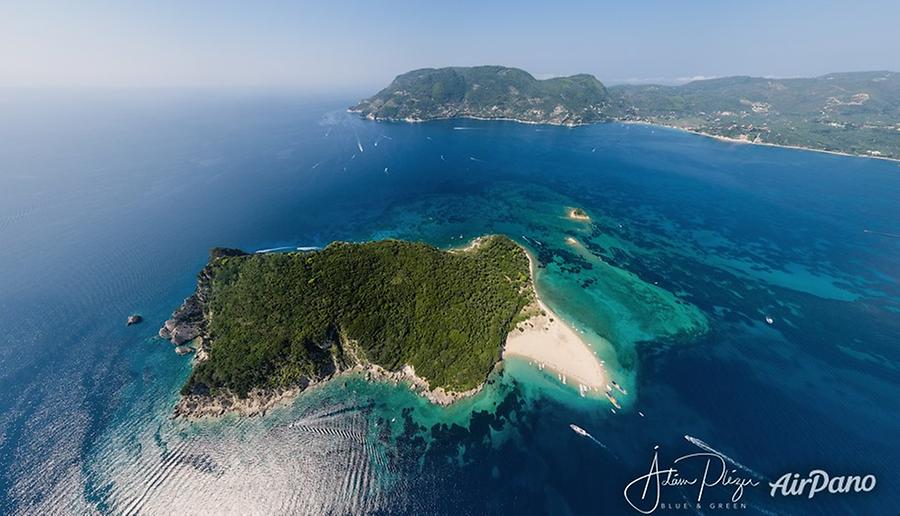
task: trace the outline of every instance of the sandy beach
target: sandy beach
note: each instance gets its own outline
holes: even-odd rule
[[[536,313],[533,317],[519,324],[508,336],[504,350],[504,357],[511,356],[523,357],[532,361],[537,368],[550,370],[560,376],[561,381],[575,389],[582,391],[596,389],[597,394],[605,392],[608,379],[605,369],[588,344],[580,337],[578,333],[564,322],[535,295],[535,306],[530,308]],[[534,259],[529,255],[533,278],[534,278]]]
[[[795,145],[779,144],[774,143],[729,137],[673,125],[669,125],[661,123],[639,120],[619,120],[617,123],[637,125],[644,125],[672,129],[710,138],[721,141],[731,143],[758,145],[773,147],[817,152],[841,156],[875,159],[889,161],[900,162],[900,159],[884,156],[868,154],[856,154],[845,152],[828,150]]]

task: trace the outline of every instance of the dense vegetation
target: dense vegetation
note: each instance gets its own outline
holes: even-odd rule
[[[510,325],[532,296],[527,258],[523,249],[506,237],[489,237],[471,251],[441,251],[425,244],[396,241],[384,241],[358,244],[335,243],[320,251],[212,257],[200,279],[207,278],[205,313],[210,350],[208,360],[198,363],[183,391],[199,393],[225,388],[242,396],[255,387],[268,388],[286,387],[325,377],[338,369],[360,362],[370,362],[395,371],[408,363],[433,386],[465,391],[482,383],[499,358]]]
[[[568,125],[613,120],[652,122],[727,137],[751,141],[873,156],[900,158],[900,74],[892,72],[836,73],[814,78],[780,79],[734,77],[697,81],[679,86],[627,85],[605,88],[594,76],[586,75],[540,80],[519,69],[494,66],[467,68],[421,69],[398,76],[387,88],[353,108],[368,118],[422,120],[462,117],[517,119],[521,121]]]
[[[586,74],[542,80],[538,80],[523,70],[498,66],[481,66],[415,70],[399,76],[385,89],[353,108],[369,118],[423,120],[455,117],[508,118],[526,121],[570,125],[592,122],[607,119],[605,111],[609,103],[609,97],[603,84],[592,76]]]
[[[760,142],[858,154],[900,158],[900,74],[891,72],[859,72],[855,73],[836,73],[814,78],[778,79],[735,77],[698,81],[679,86],[640,85],[611,87],[609,91],[614,99],[617,118],[654,122],[717,135]]]

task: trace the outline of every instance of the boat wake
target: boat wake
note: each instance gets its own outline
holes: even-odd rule
[[[742,464],[734,459],[710,446],[702,440],[692,436],[684,435],[686,440],[704,451],[718,455],[727,462],[740,469],[756,477],[761,480],[765,480],[765,477],[749,467]]]
[[[887,232],[875,231],[877,230],[864,229],[863,232],[865,233],[883,236],[893,238],[900,238],[900,234],[891,233]]]
[[[595,443],[600,446],[618,460],[618,457],[603,443],[597,439],[585,430],[579,426],[574,424],[570,424],[569,426],[576,434],[580,435],[589,439]]]
[[[291,246],[282,246],[278,247],[258,250],[253,253],[256,254],[262,254],[274,252],[285,251],[307,251],[318,250],[322,248],[318,246],[303,246],[299,247]]]
[[[294,246],[283,246],[281,247],[277,247],[273,248],[263,249],[255,251],[255,254],[261,254],[280,251],[289,250],[294,250]]]

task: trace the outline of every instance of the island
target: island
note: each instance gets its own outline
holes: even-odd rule
[[[534,291],[532,259],[525,249],[503,235],[478,238],[464,249],[441,250],[425,244],[393,240],[359,243],[335,242],[321,250],[248,254],[236,249],[215,248],[199,276],[195,291],[162,327],[159,334],[179,346],[196,348],[192,371],[181,392],[174,415],[190,417],[216,416],[229,412],[251,415],[262,413],[280,401],[341,374],[358,373],[373,381],[404,382],[436,404],[446,404],[478,392],[504,356],[504,347],[510,348],[509,353],[540,363],[578,384],[580,390],[600,393],[607,382],[602,365],[585,342],[542,303]]]
[[[416,70],[400,75],[386,88],[349,109],[369,119],[415,122],[453,118],[500,119],[520,122],[572,126],[602,122],[646,123],[679,129],[735,142],[763,144],[878,158],[900,159],[900,73],[890,71],[834,73],[812,78],[793,78],[729,77],[694,81],[676,86],[650,84],[605,86],[593,76],[585,74],[538,80],[523,70],[498,66],[479,66]]]
[[[580,221],[590,221],[590,217],[583,209],[579,208],[573,208],[569,210],[569,218]]]

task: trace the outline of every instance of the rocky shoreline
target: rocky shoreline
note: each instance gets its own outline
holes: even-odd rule
[[[475,395],[483,389],[485,383],[466,391],[448,391],[441,387],[432,389],[426,380],[416,375],[412,366],[406,365],[399,371],[389,371],[377,365],[366,365],[358,364],[328,377],[315,381],[308,381],[303,384],[291,388],[271,390],[254,389],[244,399],[231,392],[209,396],[194,394],[182,395],[173,410],[172,419],[182,418],[190,420],[197,420],[220,417],[229,414],[235,414],[248,417],[263,416],[272,408],[289,403],[298,395],[306,390],[326,383],[339,376],[356,374],[362,376],[366,381],[386,383],[394,385],[407,384],[411,390],[436,405],[447,406],[461,399]]]
[[[249,416],[264,415],[270,409],[282,403],[292,399],[303,390],[299,387],[274,391],[254,390],[249,393],[247,397],[241,398],[232,393],[209,396],[194,394],[182,395],[175,406],[172,416],[173,419],[182,418],[194,420],[209,418],[216,418],[231,413],[235,413],[241,416]]]
[[[376,365],[363,366],[359,365],[349,371],[352,372],[363,372],[365,379],[369,381],[390,383],[395,385],[407,382],[413,391],[427,399],[432,403],[443,406],[449,405],[461,399],[475,395],[484,387],[485,382],[472,389],[464,391],[450,391],[440,387],[432,389],[424,378],[417,376],[413,367],[407,364],[399,371],[388,371],[381,367]]]
[[[205,329],[205,324],[202,304],[197,293],[188,297],[178,309],[173,313],[171,318],[166,321],[159,331],[159,337],[169,341],[176,346],[180,346],[195,339],[203,334]]]
[[[539,118],[527,119],[510,116],[491,116],[483,114],[457,113],[426,116],[422,115],[399,117],[379,116],[369,112],[365,112],[360,109],[348,108],[346,112],[356,114],[368,120],[375,121],[389,122],[422,123],[434,121],[459,120],[500,121],[505,121],[531,125],[545,125],[565,127],[571,128],[605,122],[615,121],[611,119],[605,119],[593,121],[561,119],[557,117],[549,118]]]

